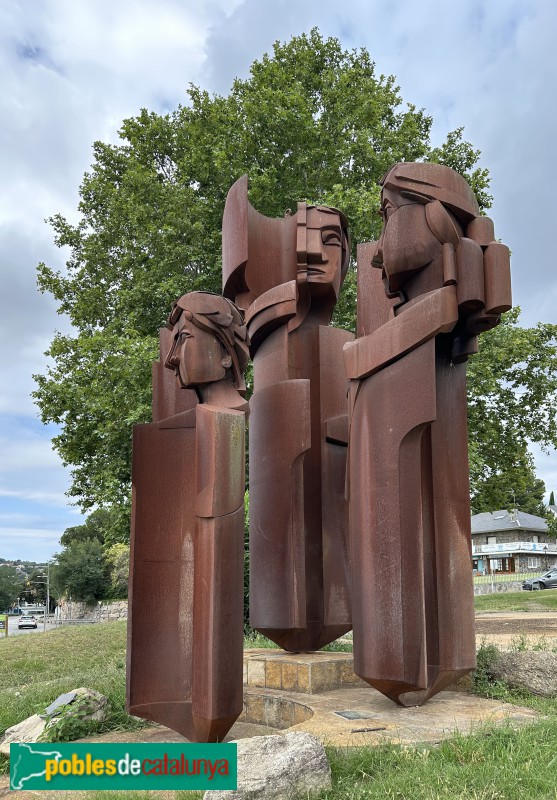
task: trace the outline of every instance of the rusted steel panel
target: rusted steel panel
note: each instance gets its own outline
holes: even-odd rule
[[[508,247],[498,242],[492,242],[487,247],[484,254],[485,272],[485,304],[487,313],[494,314],[499,314],[509,310],[512,306],[510,275],[510,256]]]
[[[427,423],[435,419],[436,408],[434,387],[435,365],[435,342],[431,340],[361,383],[351,426],[350,465],[350,518],[355,672],[394,700],[400,688],[425,688],[427,673],[426,652],[424,639],[426,630],[424,584],[423,529],[420,477],[422,454],[422,433]],[[412,386],[412,403],[408,402],[408,386]]]
[[[191,669],[194,559],[193,538],[195,527],[193,481],[182,481],[177,492],[177,477],[191,472],[192,456],[195,450],[195,428],[160,430],[157,424],[135,426],[133,448],[133,489],[128,630],[127,704],[130,713],[173,728],[189,739],[193,734],[191,712]]]
[[[243,636],[238,634],[238,621],[243,619],[244,531],[244,505],[229,515],[216,518],[198,518],[194,541],[195,563],[195,582],[194,586],[192,702],[193,724],[196,741],[221,741],[242,711],[243,705]]]
[[[283,636],[283,631],[304,629],[306,623],[305,546],[303,479],[303,458],[311,443],[310,416],[310,386],[308,380],[290,380],[269,386],[251,397],[250,406],[250,623],[255,629],[265,631],[275,641]],[[269,426],[269,418],[273,419],[273,426]]]

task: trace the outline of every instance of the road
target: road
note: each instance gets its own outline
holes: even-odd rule
[[[37,629],[30,628],[26,628],[19,630],[18,627],[19,616],[10,616],[8,619],[8,635],[10,638],[15,635],[20,635],[42,633],[44,629],[43,616],[36,615],[37,623]],[[52,618],[47,619],[47,631],[53,629],[55,626]],[[4,631],[0,631],[0,637],[4,638],[5,634]]]

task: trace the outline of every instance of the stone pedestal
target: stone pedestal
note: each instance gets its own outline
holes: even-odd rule
[[[264,688],[311,694],[316,694],[342,688],[367,686],[353,671],[353,655],[349,653],[316,652],[295,654],[273,649],[258,649],[244,651],[244,685],[250,688]]]

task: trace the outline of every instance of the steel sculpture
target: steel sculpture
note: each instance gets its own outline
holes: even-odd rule
[[[223,293],[244,309],[254,365],[254,393],[250,401],[250,625],[288,651],[317,650],[351,628],[347,541],[348,516],[345,489],[347,437],[347,382],[344,374],[342,348],[354,335],[329,325],[349,260],[349,242],[345,217],[335,209],[298,203],[297,214],[272,219],[257,212],[248,202],[248,179],[244,175],[229,190],[223,218]]]
[[[480,216],[475,196],[464,178],[447,167],[434,164],[401,163],[392,168],[382,181],[383,230],[379,242],[362,245],[358,251],[358,340],[345,346],[345,364],[350,384],[351,421],[349,449],[349,487],[355,672],[399,705],[419,705],[474,667],[475,654],[466,409],[466,358],[477,350],[477,335],[499,323],[501,313],[511,308],[509,253],[507,247],[494,241],[492,220]]]
[[[153,423],[134,427],[132,476],[133,484],[127,678],[127,706],[130,713],[172,728],[193,741],[209,742],[222,740],[242,710],[243,584],[244,522],[244,443],[246,403],[243,375],[248,359],[246,332],[240,312],[226,298],[194,291],[175,302],[167,327],[160,332],[161,359],[153,367]]]

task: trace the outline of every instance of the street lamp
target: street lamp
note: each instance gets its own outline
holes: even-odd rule
[[[46,566],[47,575],[39,575],[32,581],[37,582],[46,583],[46,600],[44,616],[43,625],[43,631],[46,632],[47,616],[49,612],[50,594],[50,576],[49,572],[50,568],[50,564],[48,563],[44,566]],[[38,579],[47,579],[45,580],[36,580]]]

